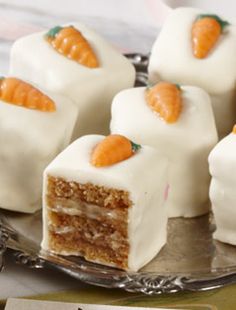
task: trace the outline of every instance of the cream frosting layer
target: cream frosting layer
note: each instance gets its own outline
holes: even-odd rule
[[[217,127],[220,137],[229,133],[236,119],[235,91],[236,69],[236,27],[234,21],[229,21],[230,25],[226,28],[215,46],[206,58],[202,59],[198,59],[193,56],[191,41],[191,31],[192,25],[198,15],[208,13],[194,8],[178,8],[170,14],[152,48],[149,66],[149,77],[151,82],[156,82],[160,80],[168,80],[176,83],[192,85],[198,86],[206,90],[211,95],[213,110],[215,115]]]
[[[56,108],[56,112],[43,112],[22,107],[10,104],[0,100],[0,142],[1,146],[0,153],[0,207],[6,209],[28,213],[32,213],[41,207],[42,179],[42,175],[45,168],[58,153],[60,152],[69,144],[77,116],[78,112],[78,108],[69,99],[49,93],[45,93],[55,102]]]
[[[10,72],[11,74],[33,82],[36,84],[53,92],[61,94],[69,98],[77,104],[80,110],[73,136],[73,139],[85,134],[92,133],[108,133],[110,114],[110,106],[113,96],[122,89],[128,88],[133,86],[135,78],[135,71],[133,65],[117,50],[111,46],[108,42],[93,31],[82,24],[78,23],[70,23],[76,28],[81,31],[92,47],[99,61],[100,67],[95,69],[88,68],[58,53],[52,47],[44,38],[46,32],[37,33],[21,38],[15,42],[11,50],[10,65]]]
[[[160,118],[158,114],[152,111],[146,102],[145,97],[145,87],[131,89],[120,92],[114,99],[112,105],[112,109],[111,132],[125,135],[135,142],[144,145],[149,145],[164,153],[169,159],[170,164],[168,181],[170,186],[169,195],[167,202],[168,213],[169,217],[179,217],[177,216],[190,217],[197,216],[208,212],[209,208],[208,197],[208,191],[210,179],[207,160],[209,153],[218,140],[214,118],[209,96],[205,91],[197,87],[187,86],[181,86],[183,105],[182,111],[178,120],[172,124],[168,124]]]
[[[96,135],[89,135],[78,139],[59,155],[54,160],[46,169],[44,173],[44,191],[43,220],[44,226],[42,246],[44,249],[48,249],[48,233],[47,204],[46,200],[47,190],[47,175],[63,178],[68,181],[73,181],[81,183],[91,183],[100,186],[124,190],[130,192],[130,198],[133,204],[129,210],[128,221],[128,233],[130,246],[130,250],[128,264],[129,269],[134,271],[139,269],[153,258],[160,250],[166,241],[167,210],[164,204],[165,198],[165,190],[167,182],[167,167],[168,163],[167,159],[156,150],[148,146],[144,146],[133,156],[127,160],[121,162],[108,167],[98,168],[91,165],[89,161],[92,150],[96,144],[104,138],[104,136]],[[62,252],[65,256],[73,253]]]
[[[236,245],[236,211],[235,207],[236,201],[236,193],[235,189],[236,181],[235,171],[236,163],[236,134],[231,133],[217,144],[210,154],[209,159],[209,165],[212,178],[210,189],[210,197],[211,201],[217,228],[214,234],[214,238],[220,241]]]

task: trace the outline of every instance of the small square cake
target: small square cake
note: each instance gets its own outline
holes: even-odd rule
[[[143,144],[151,146],[164,153],[168,158],[170,162],[169,173],[169,197],[167,203],[168,213],[169,217],[192,217],[201,215],[208,212],[209,208],[209,202],[208,193],[210,178],[207,159],[210,151],[218,141],[215,123],[209,96],[205,91],[197,87],[187,86],[181,86],[165,82],[161,82],[149,88],[142,87],[125,90],[116,95],[112,104],[112,109],[111,132],[121,134],[126,136],[136,143]]]
[[[192,8],[178,8],[171,12],[164,25],[152,49],[149,66],[149,78],[152,83],[162,80],[170,81],[181,84],[192,85],[200,87],[207,91],[211,97],[213,109],[216,120],[217,129],[220,137],[224,136],[230,132],[232,127],[236,120],[236,106],[235,102],[236,84],[236,27],[234,22],[230,21],[230,23],[215,15],[206,14],[198,9]]]
[[[74,132],[73,139],[85,134],[94,133],[105,134],[109,133],[110,107],[113,96],[122,89],[128,88],[134,86],[135,76],[135,69],[128,59],[92,30],[79,23],[74,23],[68,26],[56,27],[48,31],[37,33],[21,38],[15,42],[11,50],[10,69],[11,74],[33,82],[41,87],[62,95],[68,97],[78,105],[80,112]]]
[[[160,250],[166,242],[167,230],[167,214],[165,205],[167,181],[167,168],[168,162],[166,158],[153,148],[146,146],[140,146],[132,142],[123,136],[117,135],[111,135],[106,137],[99,135],[88,135],[80,138],[73,143],[57,157],[46,169],[44,173],[43,234],[42,248],[63,255],[77,255],[85,257],[87,260],[127,270],[136,271],[151,260]]]
[[[236,194],[235,190],[236,186],[236,177],[235,173],[236,165],[236,128],[235,126],[233,132],[219,142],[211,152],[209,158],[209,162],[210,172],[212,176],[212,179],[210,187],[210,198],[212,203],[212,207],[216,224],[216,231],[214,234],[214,238],[220,241],[236,245]]]
[[[6,209],[24,212],[31,213],[41,208],[42,178],[43,171],[56,155],[64,149],[69,144],[77,116],[78,110],[77,106],[68,99],[63,97],[42,91],[30,84],[16,78],[9,77],[0,79],[0,142],[1,146],[0,151],[0,207]]]

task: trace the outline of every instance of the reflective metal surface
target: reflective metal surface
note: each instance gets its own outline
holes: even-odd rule
[[[74,257],[63,257],[41,251],[40,249],[41,233],[41,212],[31,215],[25,215],[2,211],[0,215],[1,243],[1,256],[6,246],[11,250],[16,262],[26,265],[31,268],[45,268],[52,267],[57,269],[87,283],[110,288],[120,288],[132,292],[141,292],[148,294],[172,293],[185,290],[194,291],[207,290],[219,287],[236,282],[236,247],[217,242],[212,239],[212,233],[215,228],[212,217],[207,215],[192,219],[186,219],[178,218],[169,220],[168,229],[168,242],[158,255],[147,265],[137,273],[128,273],[117,269],[88,262],[82,258]]]

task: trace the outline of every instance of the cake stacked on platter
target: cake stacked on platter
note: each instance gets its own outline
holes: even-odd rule
[[[41,188],[43,181],[43,235],[42,248],[62,255],[80,255],[90,261],[133,271],[137,271],[157,255],[167,241],[167,217],[197,217],[210,211],[209,194],[210,177],[208,163],[208,153],[212,178],[210,194],[218,226],[215,237],[225,242],[236,243],[232,207],[235,199],[233,194],[234,180],[230,172],[234,167],[234,147],[235,133],[232,133],[217,145],[218,135],[222,137],[229,133],[236,119],[235,85],[236,75],[236,27],[221,17],[190,8],[180,8],[171,13],[152,48],[148,70],[149,86],[134,88],[135,70],[128,60],[93,31],[79,23],[54,27],[50,30],[28,36],[15,42],[11,54],[10,77],[2,79],[0,83],[0,115],[2,129],[0,139],[7,139],[8,143],[0,152],[0,165],[2,172],[0,179],[0,204],[3,208],[33,213],[40,206]],[[228,203],[227,212],[222,211],[226,195]]]
[[[236,245],[236,226],[235,217],[236,213],[235,209],[236,197],[235,188],[236,184],[236,180],[234,172],[236,167],[236,127],[235,125],[231,133],[217,144],[210,154],[209,159],[210,172],[212,176],[212,179],[210,187],[210,196],[216,224],[216,230],[214,234],[214,238],[220,241]]]
[[[207,93],[198,87],[177,85],[165,82],[160,82],[153,86],[146,88],[144,87],[126,90],[118,94],[114,99],[112,106],[112,112],[111,129],[112,133],[117,133],[125,135],[137,143],[149,145],[161,151],[170,160],[168,181],[169,187],[169,195],[166,206],[168,210],[169,217],[190,217],[202,215],[209,211],[209,201],[208,194],[210,178],[207,160],[209,153],[216,143],[218,139],[210,99]]]
[[[138,270],[155,256],[166,242],[167,230],[167,214],[165,205],[167,181],[167,159],[154,148],[135,144],[123,136],[119,135],[111,135],[106,137],[99,135],[87,135],[74,142],[51,163],[44,172],[44,237],[42,245],[44,249],[48,249],[63,255],[82,255],[88,260],[134,271]]]
[[[20,79],[11,77],[2,77],[0,81],[0,118],[1,122],[0,129],[0,142],[2,146],[0,150],[0,204],[1,208],[17,211],[27,212],[31,213],[41,208],[42,182],[42,175],[43,171],[50,161],[69,144],[78,113],[78,109],[76,105],[67,98],[41,89]]]

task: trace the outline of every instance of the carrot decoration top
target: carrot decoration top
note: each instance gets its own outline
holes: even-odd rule
[[[99,143],[95,147],[92,152],[90,162],[93,166],[98,167],[102,167],[109,166],[127,159],[135,154],[141,147],[140,145],[136,144],[125,137],[121,135],[111,134],[106,137]]]
[[[160,82],[153,86],[146,89],[145,95],[146,101],[149,106],[153,111],[158,113],[162,119],[163,118],[166,123],[175,123],[178,119],[180,115],[182,108],[182,104],[181,89],[178,84],[173,84],[166,82]]]
[[[214,46],[218,40],[225,27],[230,24],[226,21],[222,20],[219,16],[215,15],[207,14],[203,14],[198,16],[192,26],[192,45],[193,53],[195,57],[201,59],[206,57],[210,51]]]
[[[2,77],[0,79],[0,100],[7,102],[7,103],[16,105],[31,109],[34,109],[45,112],[53,112],[56,110],[55,103],[50,98],[34,87],[28,83],[16,78],[10,77],[6,78]]]
[[[89,43],[82,34],[79,30],[72,26],[63,27],[57,26],[48,31],[46,35],[46,39],[56,51],[70,59],[76,61],[82,65],[91,68],[98,68],[99,66],[98,60],[94,52]]]
[[[233,126],[232,133],[236,134],[236,124]]]

